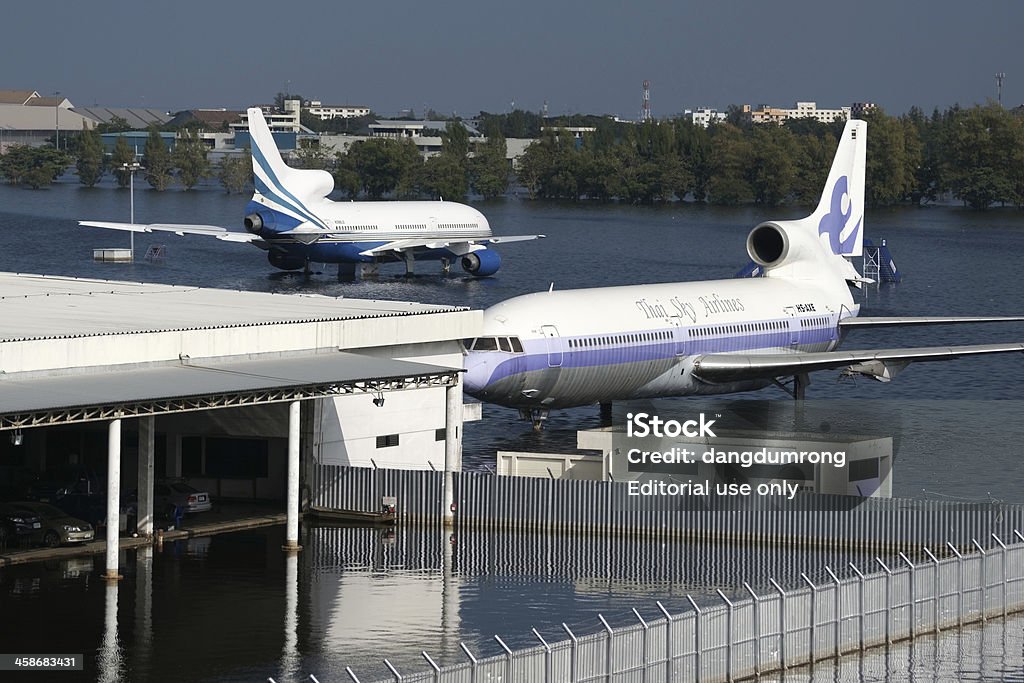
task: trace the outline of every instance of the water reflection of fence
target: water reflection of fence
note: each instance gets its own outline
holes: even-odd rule
[[[627,483],[495,476],[487,473],[456,472],[456,522],[459,527],[662,537],[708,541],[738,541],[789,546],[826,546],[836,549],[889,552],[949,543],[959,549],[968,549],[975,538],[984,546],[991,546],[990,534],[1010,538],[1014,529],[1024,529],[1024,506],[1019,505],[798,494],[793,500],[763,496],[736,498],[714,497],[630,496]],[[396,496],[399,520],[438,526],[441,522],[443,474],[439,472],[356,468],[318,465],[311,469],[311,501],[316,505],[336,509],[379,510],[382,496]]]
[[[1024,609],[1024,536],[1014,530],[1010,546],[994,535],[995,547],[987,550],[977,541],[972,541],[973,552],[960,553],[951,542],[946,547],[950,554],[942,559],[924,549],[925,561],[915,562],[903,554],[895,567],[876,559],[877,568],[854,568],[851,577],[840,578],[829,568],[830,581],[816,584],[802,574],[802,587],[787,590],[773,580],[773,592],[757,593],[744,583],[749,598],[731,600],[720,593],[720,604],[701,606],[691,600],[691,610],[671,615],[659,602],[660,614],[646,618],[634,609],[636,624],[614,627],[602,617],[599,631],[579,636],[566,626],[556,640],[534,631],[539,646],[512,651],[495,635],[505,654],[479,659],[463,645],[467,662],[441,667],[423,653],[432,670],[402,676],[386,661],[393,679],[412,682],[467,683],[490,680],[587,682],[600,680],[677,681],[725,681],[780,670],[950,628]]]

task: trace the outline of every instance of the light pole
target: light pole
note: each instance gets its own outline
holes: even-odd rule
[[[141,165],[136,161],[122,163],[121,169],[130,173],[130,222],[133,227],[134,225],[134,176],[136,172],[142,169]],[[130,232],[130,240],[131,261],[134,262],[134,227]]]
[[[55,149],[59,149],[59,125],[60,95],[60,91],[56,91],[54,95],[55,103]]]

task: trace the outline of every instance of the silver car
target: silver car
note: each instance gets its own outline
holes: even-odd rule
[[[206,491],[201,491],[182,481],[159,481],[154,484],[154,510],[160,511],[172,505],[176,506],[184,513],[206,512],[212,509],[212,501],[210,496]]]

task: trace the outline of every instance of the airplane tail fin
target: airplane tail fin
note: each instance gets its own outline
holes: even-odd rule
[[[315,169],[298,169],[287,166],[281,156],[261,109],[251,108],[247,109],[251,142],[251,152],[256,192],[253,200],[287,214],[301,222],[321,223],[307,205],[311,200],[318,201],[328,196],[334,189],[334,177],[327,171]]]
[[[867,136],[867,121],[850,120],[845,125],[824,190],[816,210],[806,219],[816,231],[822,243],[832,254],[840,256],[861,256],[863,251],[863,228],[865,185],[865,167]]]
[[[759,225],[748,235],[747,250],[753,262],[762,267],[766,276],[816,279],[821,277],[823,269],[858,287],[865,281],[850,262],[849,257],[863,255],[863,232],[867,122],[851,119],[844,128],[824,190],[816,210],[806,218],[783,221],[769,221]]]

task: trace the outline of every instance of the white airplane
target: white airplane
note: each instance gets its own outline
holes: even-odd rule
[[[812,215],[799,220],[763,222],[750,231],[746,243],[748,255],[765,270],[763,277],[541,292],[518,297],[494,305],[484,312],[483,335],[467,342],[465,392],[481,400],[518,409],[539,428],[549,410],[629,399],[730,393],[780,385],[798,399],[803,398],[810,371],[844,368],[844,374],[868,376],[886,383],[911,362],[947,360],[970,355],[1024,351],[1022,343],[923,348],[836,351],[846,331],[874,326],[1021,321],[1024,317],[918,318],[861,318],[849,286],[866,282],[846,258],[862,254],[866,121],[849,121],[845,127],[820,203]]]
[[[135,232],[166,232],[212,236],[225,241],[249,243],[266,250],[270,265],[283,270],[308,269],[310,262],[357,265],[404,260],[408,274],[413,272],[415,260],[440,260],[446,273],[452,261],[458,259],[463,269],[474,276],[490,276],[500,270],[501,256],[487,245],[537,239],[544,235],[493,236],[487,220],[478,210],[460,203],[440,201],[335,202],[326,198],[334,189],[334,178],[328,171],[290,168],[283,162],[260,108],[249,108],[248,112],[255,191],[245,210],[244,232],[208,225],[115,223],[102,221],[80,221],[79,225]]]

